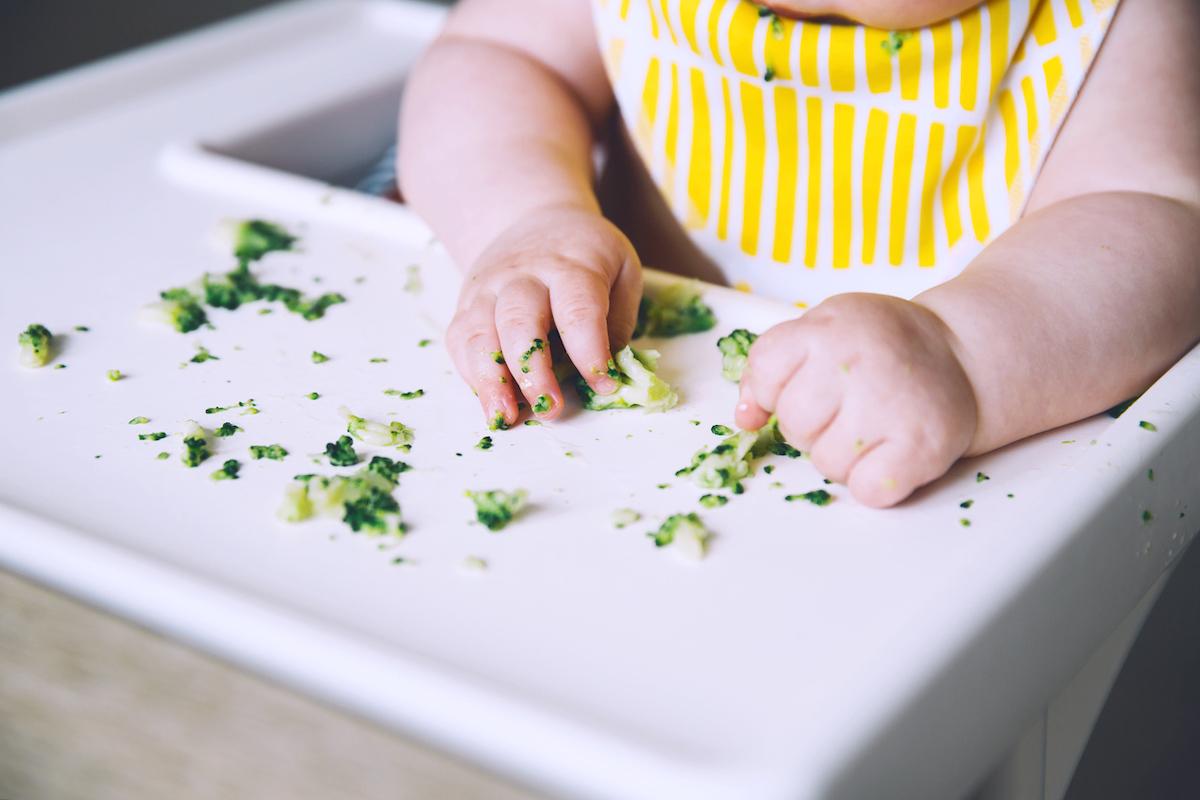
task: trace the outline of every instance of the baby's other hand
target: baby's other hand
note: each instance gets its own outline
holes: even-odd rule
[[[553,372],[548,331],[556,328],[569,358],[596,393],[610,394],[618,385],[606,374],[612,351],[624,345],[632,335],[642,290],[641,266],[633,247],[619,230],[594,210],[556,206],[537,210],[504,232],[485,250],[465,278],[455,315],[447,330],[447,347],[461,376],[477,394],[489,425],[502,428],[517,422],[519,390],[535,414],[545,419],[556,418],[563,406],[562,392]]]
[[[813,465],[828,478],[847,485],[856,499],[869,506],[884,507],[898,503],[922,485],[942,476],[969,447],[976,429],[977,409],[972,386],[951,344],[953,334],[934,313],[916,303],[884,295],[855,293],[833,296],[798,319],[779,324],[760,337],[752,347],[741,382],[736,417],[739,425],[750,430],[763,426],[772,412],[777,415],[781,432],[795,446],[808,452]]]

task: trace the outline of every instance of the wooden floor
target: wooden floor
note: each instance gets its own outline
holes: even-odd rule
[[[0,572],[0,800],[182,800],[224,798],[308,800],[362,800],[420,798],[527,800],[536,796],[356,719],[248,675],[229,666],[5,572]]]

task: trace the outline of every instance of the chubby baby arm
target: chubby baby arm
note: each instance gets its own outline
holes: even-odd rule
[[[593,131],[607,118],[613,102],[596,43],[587,0],[463,0],[452,13],[443,33],[418,63],[408,81],[401,113],[399,171],[403,196],[428,223],[466,274],[456,312],[447,332],[447,347],[460,374],[477,394],[488,422],[502,426],[515,423],[521,398],[548,419],[562,409],[562,394],[550,366],[547,331],[557,328],[568,355],[596,391],[606,394],[615,388],[605,371],[612,350],[631,335],[641,290],[640,262],[627,239],[601,216],[591,183]]]
[[[1041,431],[1087,417],[1142,391],[1200,339],[1200,138],[1194,133],[1200,117],[1200,7],[1188,0],[1122,4],[1084,88],[1049,155],[1023,218],[984,250],[961,275],[908,301],[873,295],[834,296],[799,319],[769,330],[752,348],[737,410],[739,424],[754,427],[776,412],[783,432],[831,479],[846,483],[860,501],[877,507],[895,504],[921,485],[939,477],[962,455],[980,454]]]

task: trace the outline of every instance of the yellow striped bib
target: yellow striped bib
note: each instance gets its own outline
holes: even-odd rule
[[[850,24],[779,19],[746,0],[592,0],[601,50],[624,121],[640,154],[675,215],[736,286],[806,306],[843,291],[874,291],[909,297],[958,274],[983,246],[1017,220],[1044,158],[1110,24],[1117,0],[991,0],[957,17],[916,31],[892,32]]]

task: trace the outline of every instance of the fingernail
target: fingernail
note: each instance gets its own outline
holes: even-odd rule
[[[742,401],[738,403],[736,407],[736,411],[740,413],[745,413],[750,411],[750,403]]]
[[[596,391],[604,395],[610,394],[616,391],[619,385],[610,377],[605,376],[598,379],[595,384]]]

